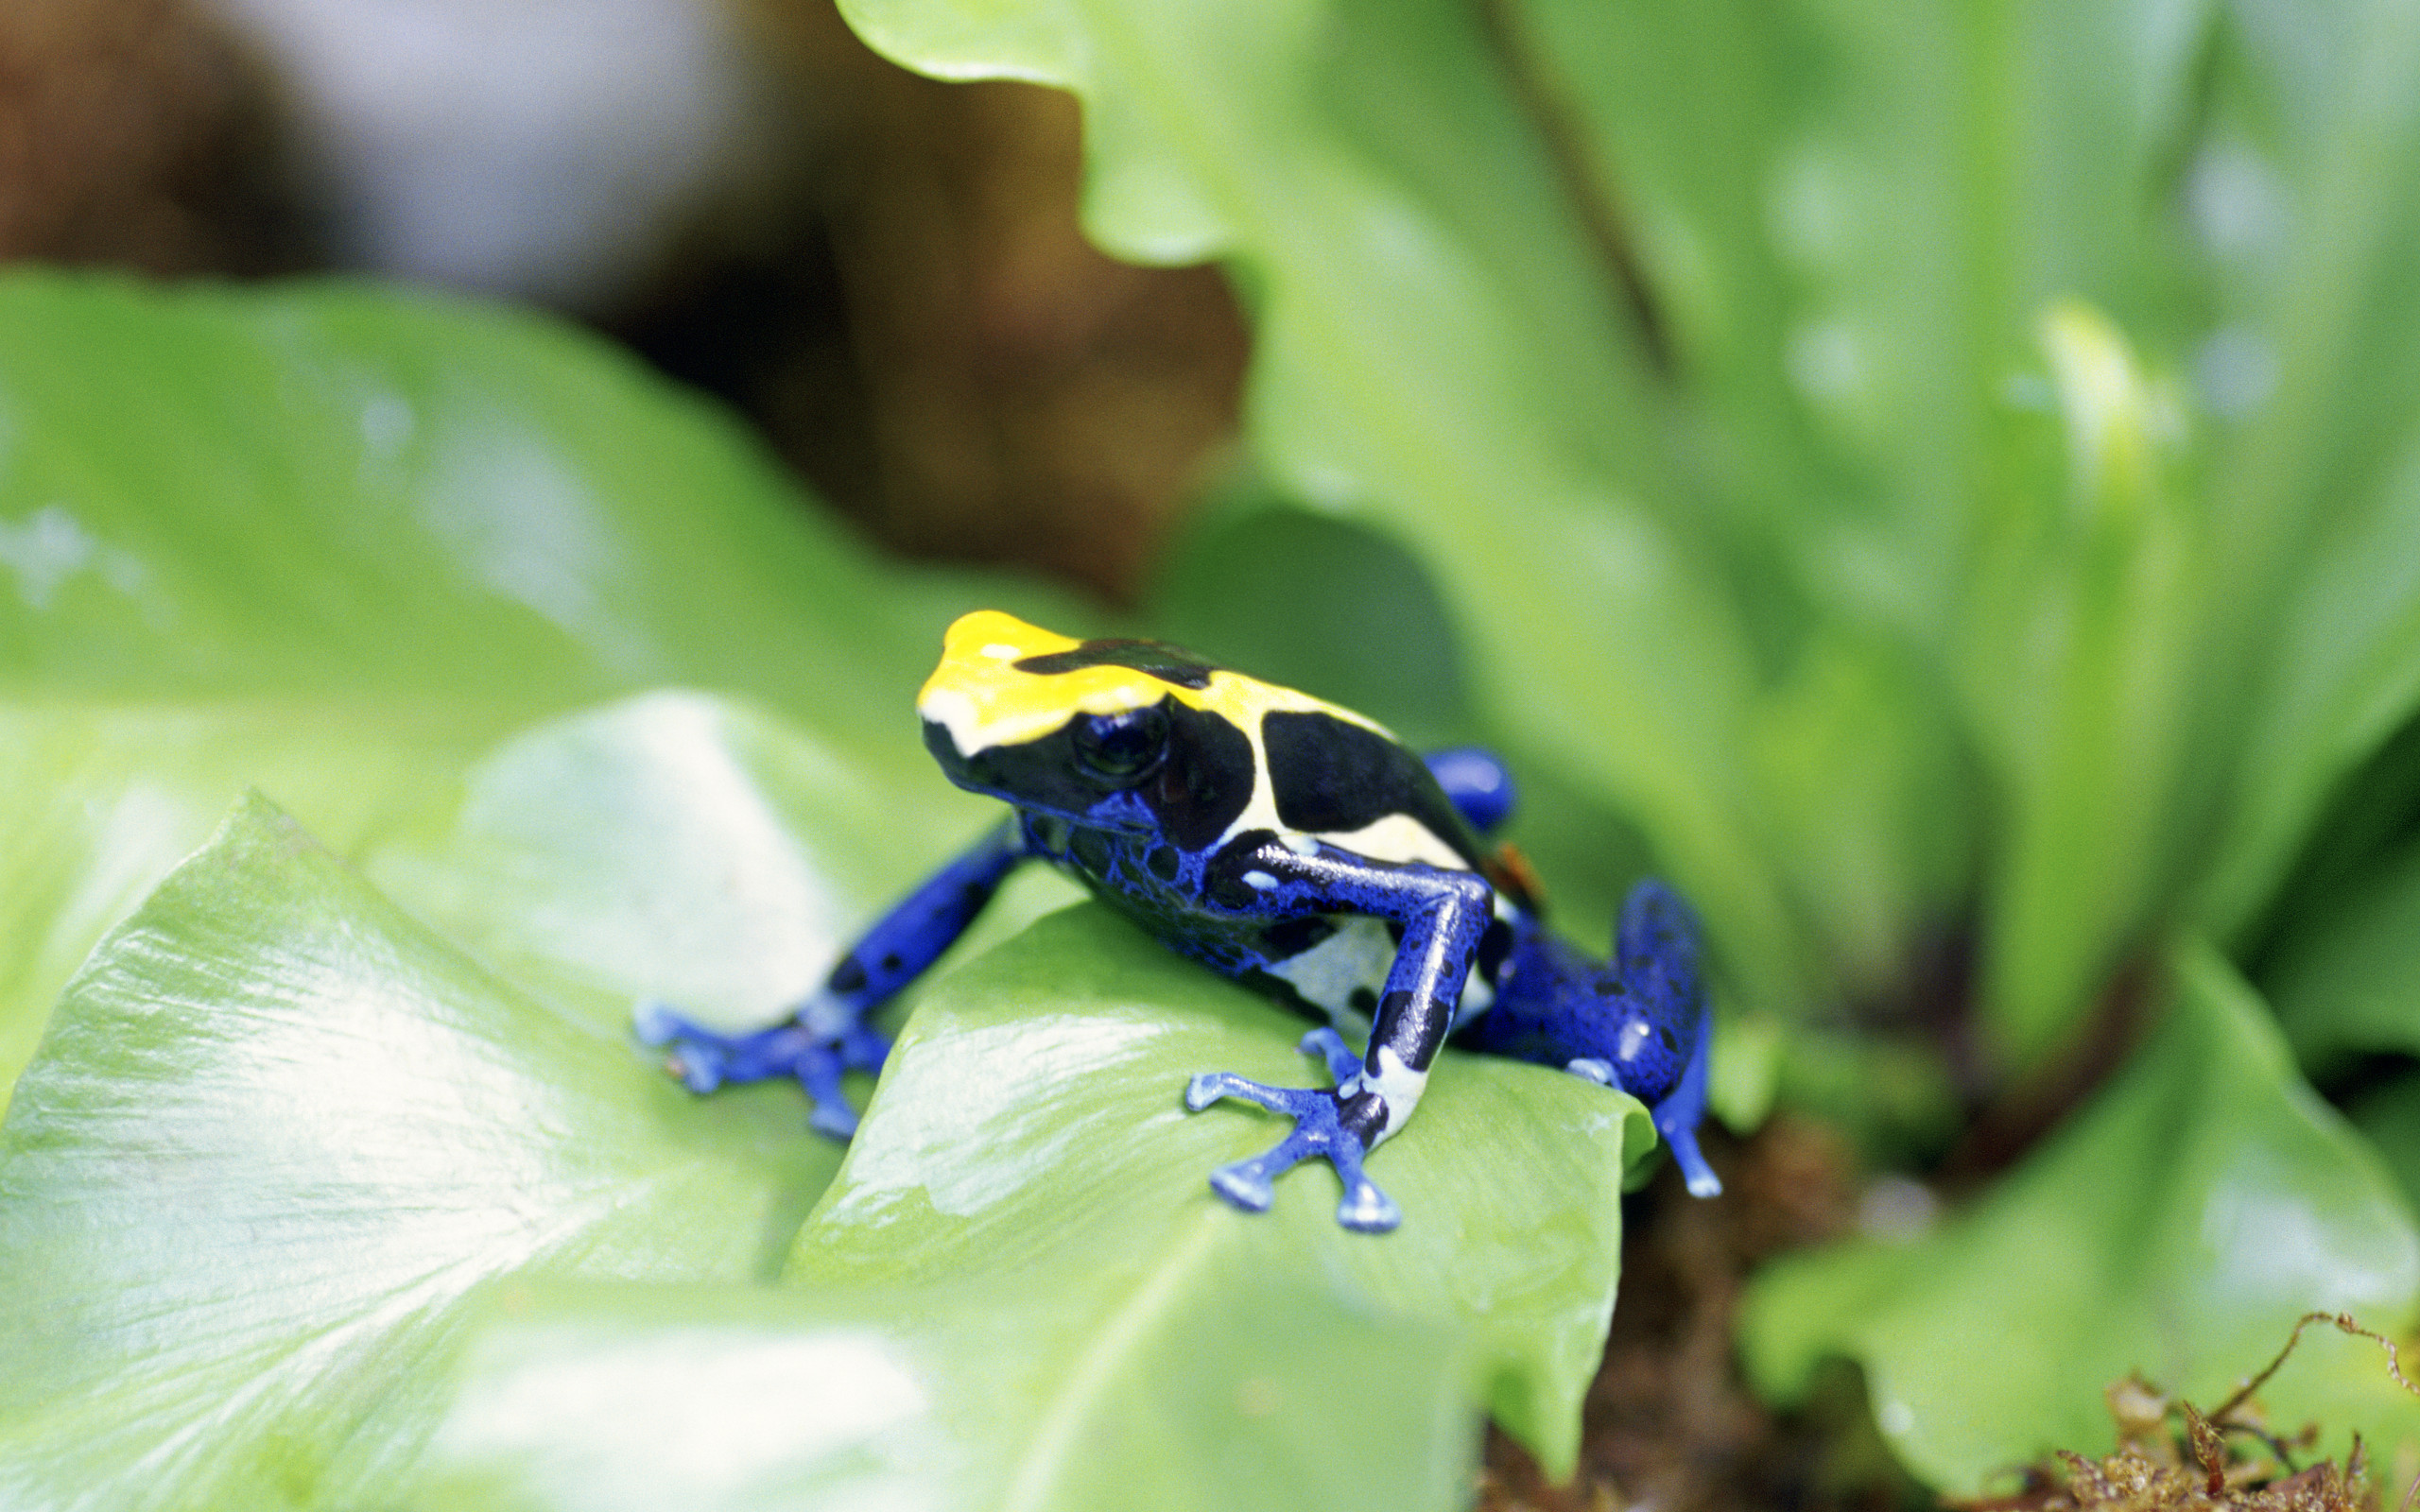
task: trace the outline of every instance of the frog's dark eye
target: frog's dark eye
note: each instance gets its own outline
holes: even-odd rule
[[[1169,723],[1163,709],[1154,706],[1102,715],[1080,714],[1070,728],[1075,754],[1088,774],[1118,785],[1133,782],[1157,766],[1165,755]]]

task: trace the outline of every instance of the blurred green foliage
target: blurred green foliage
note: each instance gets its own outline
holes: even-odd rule
[[[1961,1211],[1774,1266],[1752,1291],[1740,1342],[1753,1379],[1787,1401],[1835,1354],[1865,1365],[1884,1439],[1927,1482],[1963,1492],[2049,1447],[2105,1448],[2100,1389],[2128,1368],[2204,1395],[2255,1369],[2308,1307],[2409,1328],[2420,1270],[2411,1192],[2420,1011],[2420,8],[2401,0],[1867,5],[1854,1],[850,0],[852,24],[911,68],[1063,83],[1086,108],[1089,230],[1121,256],[1224,260],[1254,314],[1251,469],[1166,566],[1149,626],[1437,738],[1504,745],[1531,795],[1523,833],[1582,933],[1651,866],[1704,910],[1721,974],[1720,1108],[1744,1125],[1776,1096],[1835,1117],[1880,1161],[1935,1159],[1977,1108],[2054,1078],[2144,982],[2156,1021],[2080,1108]],[[0,1226],[47,1333],[0,1343],[0,1485],[26,1504],[70,1504],[104,1460],[156,1500],[185,1485],[327,1505],[418,1467],[434,1505],[753,1504],[1110,1505],[1299,1484],[1344,1504],[1454,1505],[1478,1401],[1561,1470],[1611,1294],[1635,1107],[1518,1068],[1456,1065],[1397,1168],[1420,1263],[1333,1232],[1306,1178],[1257,1227],[1210,1205],[1192,1177],[1253,1129],[1173,1114],[1175,1076],[1203,1056],[1282,1071],[1290,1025],[1080,909],[999,941],[1066,895],[1032,887],[925,994],[848,1163],[816,1170],[757,1096],[688,1105],[615,1038],[630,996],[669,991],[734,1022],[770,1013],[865,912],[980,821],[922,770],[903,709],[945,615],[991,600],[1075,629],[1087,615],[1007,581],[888,568],[782,507],[781,488],[727,425],[543,324],[352,290],[173,298],[24,278],[0,289],[0,1054],[26,1070],[0,1143]],[[2420,1427],[2365,1349],[2308,1345],[2268,1395],[2394,1462]],[[388,1213],[429,1208],[427,1160],[463,1170],[483,1238],[399,1244]],[[705,1426],[660,1463],[614,1468],[675,1403]],[[172,875],[246,785],[266,789],[351,868],[255,799]],[[1339,1359],[1385,1386],[1347,1404],[1319,1387]],[[625,1385],[546,1414],[589,1366]]]

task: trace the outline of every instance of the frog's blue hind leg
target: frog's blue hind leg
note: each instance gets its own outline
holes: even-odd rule
[[[1185,1091],[1187,1109],[1198,1112],[1225,1097],[1236,1097],[1296,1119],[1296,1127],[1278,1145],[1259,1156],[1219,1167],[1209,1177],[1214,1190],[1236,1206],[1251,1212],[1266,1211],[1273,1198],[1273,1177],[1314,1155],[1329,1159],[1344,1184],[1346,1194],[1336,1214],[1342,1227],[1367,1232],[1390,1231],[1400,1224],[1400,1209],[1362,1173],[1362,1141],[1342,1126],[1336,1098],[1326,1091],[1275,1088],[1225,1072],[1195,1074]],[[1322,1027],[1307,1033],[1299,1047],[1303,1054],[1321,1054],[1339,1087],[1360,1074],[1361,1063],[1333,1028]]]
[[[1481,747],[1458,747],[1428,753],[1423,761],[1461,816],[1484,837],[1508,821],[1517,803],[1517,790],[1508,769],[1495,754]]]
[[[1702,1008],[1698,1018],[1695,1045],[1687,1069],[1676,1090],[1651,1109],[1651,1118],[1681,1170],[1691,1194],[1703,1199],[1721,1194],[1722,1184],[1699,1149],[1696,1131],[1705,1108],[1706,1084],[1712,1029],[1709,1014]]]
[[[1696,1131],[1704,1112],[1712,1025],[1700,985],[1698,930],[1694,914],[1681,899],[1661,884],[1649,879],[1636,885],[1626,901],[1617,934],[1616,948],[1624,978],[1633,990],[1655,1005],[1659,1019],[1690,1023],[1692,1043],[1685,1068],[1670,1092],[1651,1107],[1651,1117],[1695,1197],[1719,1196],[1723,1187],[1698,1147]]]
[[[1002,825],[927,880],[873,926],[833,969],[821,988],[796,1005],[788,1022],[749,1034],[724,1035],[690,1021],[661,1002],[641,1003],[632,1016],[635,1034],[649,1046],[669,1046],[666,1066],[694,1092],[706,1093],[722,1085],[787,1075],[796,1078],[813,1100],[812,1127],[843,1141],[854,1133],[858,1119],[841,1094],[842,1075],[853,1069],[878,1074],[890,1047],[886,1039],[867,1025],[865,1016],[934,963],[988,902],[1008,872],[1031,854],[1017,823]]]

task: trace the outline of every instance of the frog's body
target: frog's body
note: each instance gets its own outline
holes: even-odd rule
[[[1695,1193],[1720,1190],[1695,1145],[1708,1038],[1687,909],[1659,885],[1643,883],[1626,906],[1615,964],[1606,967],[1548,934],[1518,861],[1480,839],[1510,809],[1510,785],[1494,759],[1467,750],[1424,761],[1363,716],[1151,642],[1069,640],[988,610],[960,618],[918,701],[927,747],[954,783],[1008,800],[1018,814],[877,922],[789,1023],[750,1037],[718,1038],[651,1006],[640,1024],[650,1042],[680,1041],[674,1065],[700,1091],[722,1080],[795,1074],[816,1098],[818,1125],[843,1135],[855,1124],[838,1091],[842,1068],[878,1065],[883,1047],[862,1017],[939,957],[1017,863],[1053,862],[1173,949],[1330,1019],[1304,1043],[1324,1054],[1337,1084],[1330,1090],[1278,1090],[1221,1073],[1195,1076],[1185,1096],[1196,1110],[1232,1094],[1295,1116],[1296,1131],[1268,1154],[1215,1172],[1213,1187],[1241,1208],[1266,1208],[1272,1176],[1313,1153],[1332,1160],[1347,1186],[1340,1221],[1366,1230],[1393,1228],[1398,1211],[1359,1169],[1363,1155],[1405,1125],[1441,1047],[1457,1025],[1470,1047],[1554,1065],[1621,1088],[1650,1103]],[[1336,1031],[1369,1026],[1366,1064]]]

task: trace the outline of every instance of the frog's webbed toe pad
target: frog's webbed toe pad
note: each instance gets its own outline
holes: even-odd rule
[[[1266,1153],[1217,1168],[1208,1178],[1214,1191],[1236,1208],[1253,1212],[1266,1211],[1273,1200],[1273,1178],[1306,1159],[1327,1158],[1344,1183],[1345,1194],[1336,1213],[1340,1225],[1360,1232],[1386,1232],[1400,1225],[1400,1208],[1362,1173],[1365,1149],[1362,1138],[1342,1125],[1339,1097],[1330,1090],[1277,1088],[1223,1072],[1196,1074],[1188,1083],[1184,1100],[1189,1110],[1198,1112],[1225,1097],[1236,1097],[1295,1119],[1295,1128]],[[1303,1045],[1306,1053],[1327,1053],[1333,1069],[1335,1055],[1316,1032]],[[1340,1081],[1358,1073],[1358,1062],[1343,1052],[1350,1065]]]
[[[690,1021],[664,1004],[650,1001],[640,1004],[633,1013],[633,1030],[643,1044],[669,1048],[665,1067],[692,1091],[704,1094],[723,1086],[786,1076],[796,1078],[812,1099],[811,1127],[843,1142],[854,1134],[858,1119],[841,1093],[841,1076],[849,1069],[878,1073],[888,1053],[889,1041],[862,1024],[851,1023],[831,1034],[819,1034],[792,1021],[743,1035],[725,1035]]]

